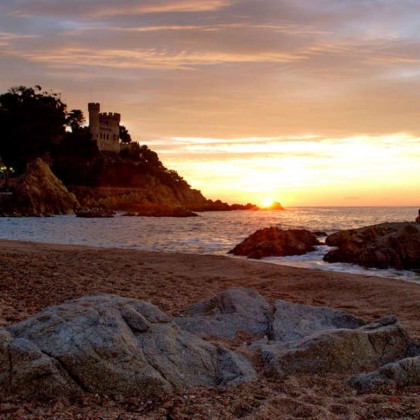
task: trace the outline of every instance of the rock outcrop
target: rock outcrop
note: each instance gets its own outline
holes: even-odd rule
[[[145,302],[112,295],[97,295],[69,302],[59,306],[48,308],[31,318],[0,332],[0,388],[2,392],[41,397],[67,396],[84,391],[92,392],[129,394],[141,392],[148,394],[167,392],[178,388],[196,386],[235,385],[255,377],[255,371],[245,358],[219,345],[214,345],[182,330],[155,306]]]
[[[340,328],[355,329],[365,325],[365,321],[349,313],[325,307],[317,307],[289,302],[277,299],[272,307],[261,295],[254,291],[246,288],[233,287],[216,295],[209,299],[192,305],[184,309],[181,316],[172,318],[182,329],[202,337],[221,337],[234,338],[238,330],[257,335],[265,335],[270,342],[287,342],[299,340],[316,332]]]
[[[357,229],[346,230],[334,233],[330,235],[326,238],[326,244],[338,248],[328,252],[323,259],[328,262],[341,262],[357,264],[362,266],[379,268],[414,269],[420,269],[420,224],[405,222],[399,223],[385,223]]]
[[[170,208],[165,206],[160,206],[156,205],[154,206],[137,206],[135,211],[133,211],[123,214],[123,216],[128,216],[151,217],[177,217],[181,218],[188,217],[197,217],[199,215],[188,209],[178,207],[174,208]]]
[[[81,208],[76,211],[76,216],[82,218],[111,218],[115,216],[115,212],[111,209],[107,209],[102,207],[91,207],[89,208]]]
[[[276,342],[288,342],[298,340],[320,331],[343,328],[350,329],[356,329],[366,324],[366,322],[349,313],[332,309],[327,307],[317,307],[293,303],[282,300],[276,300],[274,307],[274,315],[272,325],[270,339]]]
[[[282,256],[301,255],[315,250],[315,247],[318,243],[316,236],[309,231],[301,229],[297,229],[283,230],[273,226],[272,227],[261,229],[252,234],[242,242],[229,251],[230,254],[245,256],[249,258],[259,259],[272,256]]]
[[[208,337],[212,336],[234,338],[237,332],[241,330],[253,334],[268,334],[273,313],[273,308],[262,296],[253,290],[242,288],[230,288],[225,291],[216,295],[210,299],[190,306],[183,310],[183,316],[174,318],[174,321],[183,329],[199,336],[204,337]]]
[[[331,372],[336,373],[351,372],[358,373],[367,369],[374,369],[378,367],[405,357],[410,345],[410,339],[395,317],[390,316],[356,329],[337,329],[318,332],[302,340],[284,344],[269,344],[261,346],[261,354],[267,374],[282,378],[288,375],[300,372],[309,373]]]
[[[419,346],[408,335],[394,316],[387,316],[369,324],[348,313],[328,308],[307,306],[278,300],[273,307],[260,295],[254,291],[242,288],[231,288],[211,298],[186,308],[183,316],[170,318],[150,303],[114,295],[98,295],[81,298],[55,307],[47,308],[35,316],[6,329],[0,327],[0,395],[17,394],[35,398],[67,397],[84,392],[107,394],[156,394],[193,386],[235,385],[256,378],[256,372],[247,358],[224,347],[210,337],[234,338],[239,331],[246,332],[255,337],[249,346],[244,347],[245,353],[261,358],[262,374],[282,379],[290,374],[309,373],[320,375],[327,373],[345,373],[358,374],[371,370],[380,369],[375,372],[351,377],[347,383],[362,393],[383,385],[404,386],[418,385],[420,377]]]
[[[39,158],[27,165],[26,172],[18,181],[11,200],[8,204],[9,208],[5,209],[4,213],[12,215],[33,216],[57,215],[66,214],[73,214],[75,209],[79,208],[79,203],[74,194],[70,193],[60,180],[54,175],[48,165]]]
[[[359,393],[370,392],[382,387],[389,387],[398,388],[408,386],[420,386],[420,356],[405,358],[394,363],[391,363],[381,367],[378,371],[352,376],[346,383],[356,389]]]

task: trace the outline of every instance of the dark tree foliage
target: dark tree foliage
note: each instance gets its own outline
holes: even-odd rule
[[[92,138],[88,128],[79,128],[71,133],[67,132],[61,142],[54,148],[52,169],[56,176],[62,180],[67,185],[95,185],[96,182],[95,163],[99,156],[99,151],[96,142]]]
[[[166,169],[160,160],[158,154],[145,145],[140,145],[132,140],[127,128],[120,125],[120,139],[127,147],[118,155],[112,152],[99,152],[96,141],[92,139],[88,128],[82,127],[85,121],[82,110],[73,109],[68,113],[66,104],[62,102],[60,94],[44,91],[39,85],[32,88],[21,86],[10,89],[7,93],[0,94],[0,155],[6,167],[15,169],[18,174],[24,172],[27,163],[37,157],[47,157],[54,173],[67,185],[135,187],[147,187],[158,182],[178,190],[188,189],[189,185],[175,171]]]
[[[121,142],[126,144],[131,143],[132,139],[130,134],[125,126],[121,125],[119,127],[119,135]]]
[[[133,179],[131,185],[135,182],[141,183],[141,174],[148,174],[158,179],[163,184],[173,188],[178,188],[190,189],[189,185],[176,171],[167,169],[160,160],[158,154],[145,145],[140,146],[138,143],[132,142],[129,147],[121,151],[120,156],[127,162],[133,162],[129,166]],[[127,167],[123,172],[127,173]]]
[[[15,168],[18,173],[24,172],[27,162],[37,157],[49,154],[55,144],[59,143],[65,134],[66,120],[66,105],[62,101],[59,94],[43,91],[40,86],[29,88],[22,86],[12,88],[6,93],[0,95],[0,130],[1,134],[0,143],[0,156],[7,165]]]
[[[75,132],[81,129],[83,124],[85,123],[85,119],[82,111],[78,109],[73,109],[67,114],[66,123],[70,128],[72,132]]]

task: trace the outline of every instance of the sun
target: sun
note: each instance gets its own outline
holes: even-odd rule
[[[262,200],[262,207],[265,208],[269,208],[273,206],[274,202],[274,200],[268,197],[267,197]]]

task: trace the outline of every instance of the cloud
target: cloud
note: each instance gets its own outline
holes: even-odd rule
[[[109,102],[112,110],[120,110],[132,125],[136,136],[149,138],[166,137],[261,137],[313,133],[323,136],[367,134],[378,135],[397,131],[420,132],[417,117],[420,100],[416,92],[420,91],[419,69],[420,47],[417,18],[420,7],[416,1],[315,0],[311,2],[301,0],[161,1],[104,0],[100,2],[89,0],[26,0],[15,2],[1,0],[0,25],[6,35],[0,36],[2,74],[0,85],[6,90],[11,84],[34,83],[56,87],[72,101],[83,104],[88,98],[87,90]]]
[[[5,3],[3,6],[9,16],[28,18],[35,16],[76,17],[90,18],[88,17],[110,17],[132,15],[179,13],[191,13],[215,11],[225,8],[231,4],[231,0],[142,0],[141,2],[134,0],[103,0],[99,3],[95,0],[24,0],[16,4]]]
[[[31,39],[37,38],[37,36],[35,35],[29,35],[19,34],[8,32],[0,32],[0,46],[5,47],[7,47],[12,46],[15,41]]]
[[[137,13],[141,14],[154,13],[192,12],[205,12],[219,10],[230,5],[232,1],[226,0],[177,0],[173,1],[161,0],[152,0],[154,1],[145,2],[141,5],[133,8],[128,8],[124,11],[120,9],[116,9],[113,14],[128,14]],[[105,13],[109,14],[109,11]]]
[[[93,51],[86,49],[68,47],[52,50],[24,51],[26,52],[6,51],[2,55],[18,56],[29,61],[42,62],[50,67],[63,68],[72,68],[88,66],[99,67],[108,67],[118,69],[151,69],[155,68],[166,69],[182,69],[186,70],[203,66],[227,63],[285,63],[297,61],[303,59],[298,55],[283,53],[265,53],[257,55],[244,53],[207,52],[203,53],[183,51],[175,52],[154,49],[144,50],[139,49],[135,50],[103,50]]]
[[[322,185],[330,185],[330,196],[351,197],[373,196],[386,185],[395,189],[386,194],[415,191],[411,180],[419,179],[420,129],[418,114],[420,107],[420,34],[418,30],[419,2],[415,0],[208,0],[39,0],[0,1],[0,89],[5,90],[11,86],[36,84],[62,92],[69,107],[85,109],[88,101],[100,101],[105,111],[120,112],[134,139],[148,144],[190,181],[205,186],[205,192],[216,188],[211,180],[216,178],[218,186],[231,189],[223,179],[224,172],[231,174],[231,184],[246,190],[244,179],[254,188],[269,178],[273,189],[298,190],[312,197],[322,194]]]

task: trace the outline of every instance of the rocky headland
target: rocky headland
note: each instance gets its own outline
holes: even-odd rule
[[[77,213],[79,217],[109,217],[116,211],[124,211],[133,215],[152,217],[187,217],[196,216],[195,211],[221,211],[244,210],[258,210],[258,207],[250,203],[245,205],[239,204],[230,205],[219,200],[213,201],[204,197],[201,192],[192,188],[183,180],[174,181],[170,176],[163,177],[163,182],[157,175],[145,174],[139,181],[135,176],[135,169],[130,169],[133,173],[134,185],[125,186],[120,183],[113,185],[72,185],[67,188],[61,180],[54,174],[49,165],[39,158],[27,165],[26,172],[14,181],[12,192],[0,201],[0,215],[17,217],[26,216],[46,216]],[[110,167],[118,162],[122,164],[117,156],[105,160]],[[106,183],[107,174],[101,182]],[[164,174],[167,169],[162,169]]]
[[[26,171],[22,176],[15,180],[12,192],[2,197],[0,204],[0,216],[16,217],[29,216],[49,216],[75,213],[80,217],[112,217],[115,211],[126,211],[138,216],[161,217],[187,217],[197,215],[189,208],[196,208],[202,211],[243,209],[247,206],[237,205],[233,208],[225,203],[209,201],[198,191],[184,186],[177,191],[157,182],[153,183],[149,186],[134,188],[116,187],[72,186],[70,192],[51,170],[48,164],[39,158],[29,164]]]

